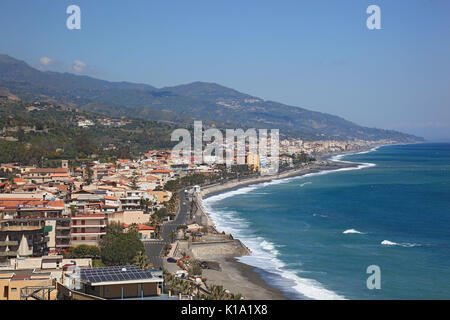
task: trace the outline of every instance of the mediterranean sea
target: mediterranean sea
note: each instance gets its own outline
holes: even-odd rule
[[[420,144],[384,146],[364,153],[334,157],[338,160],[354,162],[362,164],[357,168],[349,168],[312,174],[248,186],[206,198],[203,203],[218,230],[228,232],[243,242],[252,251],[251,255],[238,258],[241,262],[254,266],[268,284],[280,289],[291,299],[450,299],[450,144],[440,143],[424,143]],[[380,267],[381,289],[367,289],[367,267],[374,265]]]

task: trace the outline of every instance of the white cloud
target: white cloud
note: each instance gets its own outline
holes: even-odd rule
[[[41,64],[45,66],[48,66],[51,62],[52,64],[52,59],[48,57],[41,57],[40,60]]]
[[[87,64],[82,61],[78,60],[74,60],[72,65],[71,69],[76,72],[79,73],[83,72],[86,67],[87,67]]]

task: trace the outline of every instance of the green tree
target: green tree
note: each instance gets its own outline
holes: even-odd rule
[[[170,251],[172,246],[170,245],[172,244],[166,243],[163,248],[165,252],[166,255],[169,251]]]
[[[138,235],[135,230],[131,230],[126,233],[107,233],[104,237],[100,242],[101,254],[101,258],[104,264],[109,266],[118,265],[122,265],[133,264],[135,258],[138,254],[138,252],[144,252],[144,246],[142,242],[138,239]]]
[[[82,132],[82,133],[76,136],[75,135],[74,142],[76,152],[86,154],[84,155],[89,155],[95,152],[95,146],[91,143],[91,139],[90,138],[86,132]]]
[[[86,173],[84,177],[84,182],[88,185],[90,185],[92,183],[93,173],[92,169],[89,164],[86,167]]]
[[[152,266],[147,256],[144,251],[139,251],[133,260],[134,265],[135,265],[144,270],[152,267]]]
[[[72,258],[92,258],[94,259],[100,257],[100,248],[96,246],[82,245],[81,245],[74,247],[70,247],[69,252],[69,257]]]
[[[131,184],[130,186],[132,190],[137,190],[138,188],[138,183],[137,185],[138,179],[139,178],[136,172],[134,172],[131,178]]]
[[[17,132],[17,137],[19,142],[24,142],[25,138],[25,134],[24,130],[20,127]]]
[[[162,219],[168,215],[167,209],[166,208],[162,208],[158,210],[153,214],[159,219]]]
[[[179,180],[170,180],[168,181],[167,181],[164,187],[164,189],[168,191],[175,192],[181,188]]]
[[[124,225],[123,224],[119,222],[115,222],[113,221],[107,225],[106,230],[107,234],[119,234],[123,233],[124,227]]]
[[[202,275],[202,271],[201,267],[197,265],[193,265],[189,270],[189,273],[194,276],[200,276]]]

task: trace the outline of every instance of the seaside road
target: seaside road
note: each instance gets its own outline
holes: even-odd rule
[[[187,218],[190,208],[189,203],[186,199],[186,194],[183,189],[178,194],[180,203],[179,204],[179,209],[176,216],[174,220],[167,222],[163,223],[160,233],[161,237],[161,241],[148,241],[144,242],[144,245],[148,258],[155,268],[160,268],[163,266],[164,244],[171,243],[171,239],[170,235],[177,232],[177,226],[186,224]]]
[[[144,242],[144,247],[146,251],[146,255],[147,255],[149,259],[151,264],[157,269],[161,267],[163,262],[162,263],[162,258],[163,248],[165,243],[162,241],[148,241]]]

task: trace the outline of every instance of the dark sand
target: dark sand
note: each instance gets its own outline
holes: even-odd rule
[[[221,285],[226,289],[235,294],[242,294],[246,300],[285,300],[289,299],[279,290],[270,286],[266,281],[262,279],[259,273],[255,271],[255,268],[246,264],[240,262],[233,258],[225,258],[217,260],[220,264],[222,271],[208,270],[203,270],[203,276],[207,278],[207,284]]]

